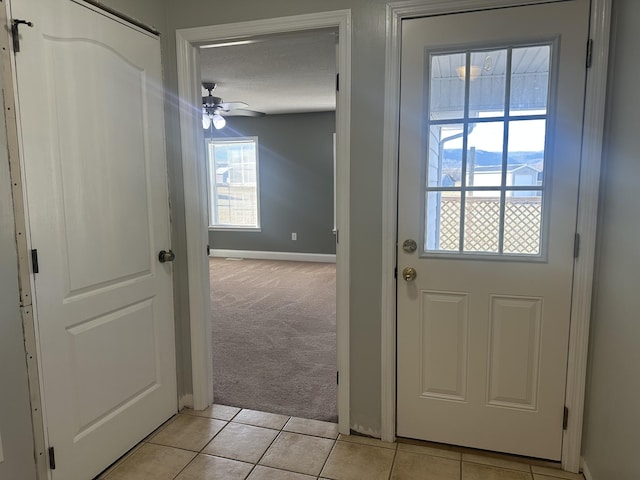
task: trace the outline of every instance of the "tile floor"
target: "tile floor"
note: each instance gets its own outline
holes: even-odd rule
[[[583,480],[583,476],[563,472],[538,462],[534,464],[524,463],[505,456],[485,456],[463,449],[429,445],[422,442],[404,442],[388,443],[365,437],[339,435],[335,424],[219,405],[200,412],[185,410],[171,419],[114,465],[99,476],[100,480],[322,480],[383,480]]]

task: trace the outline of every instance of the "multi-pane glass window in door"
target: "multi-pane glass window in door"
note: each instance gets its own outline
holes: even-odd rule
[[[425,225],[424,249],[427,253],[540,256],[542,252],[543,222],[543,203],[545,188],[545,149],[549,107],[551,44],[428,54],[428,102],[424,210]]]

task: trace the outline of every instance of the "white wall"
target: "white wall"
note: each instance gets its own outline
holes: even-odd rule
[[[587,392],[583,455],[594,480],[640,480],[640,345],[640,199],[638,195],[640,182],[640,95],[638,88],[640,73],[638,27],[640,23],[640,2],[636,0],[614,0],[614,14],[616,21],[614,28],[608,102],[607,141],[604,160],[599,231],[599,248],[592,320],[589,382]]]

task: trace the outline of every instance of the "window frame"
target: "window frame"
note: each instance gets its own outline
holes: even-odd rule
[[[213,137],[205,138],[205,146],[207,193],[207,215],[208,231],[214,231],[247,232],[261,232],[260,199],[260,180],[259,157],[259,140],[257,136],[244,136],[242,137]],[[239,143],[253,143],[255,147],[255,164],[256,186],[256,226],[226,225],[213,225],[213,193],[216,187],[215,180],[212,184],[211,159],[209,152],[210,145],[220,144],[225,145]]]
[[[520,253],[431,250],[426,249],[426,193],[435,192],[470,190],[467,185],[463,188],[427,187],[427,158],[422,158],[422,180],[424,197],[421,201],[421,231],[419,258],[435,258],[457,260],[515,261],[529,263],[546,263],[548,259],[548,238],[550,234],[547,223],[551,206],[551,188],[549,187],[552,175],[554,160],[553,142],[551,132],[555,131],[556,123],[555,107],[558,76],[558,59],[559,39],[555,37],[542,37],[529,41],[510,43],[489,43],[481,45],[459,45],[429,49],[425,48],[424,55],[428,59],[425,63],[424,82],[425,94],[423,98],[425,116],[424,125],[427,131],[434,125],[461,124],[465,125],[473,123],[486,123],[494,121],[502,121],[507,122],[545,119],[546,123],[545,132],[545,159],[542,185],[530,188],[507,187],[504,185],[492,187],[476,187],[471,190],[500,190],[503,199],[502,190],[539,190],[542,194],[540,237],[540,250],[538,254],[524,254]],[[547,110],[545,114],[523,115],[511,115],[508,110],[509,102],[505,102],[504,115],[473,118],[468,118],[468,108],[470,80],[465,78],[465,99],[463,120],[458,118],[432,121],[429,117],[430,110],[431,56],[462,53],[467,57],[465,63],[470,64],[469,53],[499,49],[511,50],[537,46],[550,46],[548,91],[547,89]],[[423,140],[423,152],[428,150],[428,135]],[[461,240],[465,220],[461,216],[460,228]],[[464,146],[462,155],[466,155]],[[508,148],[505,140],[504,148]],[[504,235],[501,228],[500,236]]]

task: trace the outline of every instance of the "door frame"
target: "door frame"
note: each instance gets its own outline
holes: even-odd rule
[[[595,253],[600,168],[602,155],[611,14],[611,0],[591,0],[590,37],[592,41],[592,65],[587,71],[586,102],[584,111],[582,148],[576,232],[580,235],[580,255],[575,259],[565,404],[569,409],[568,425],[563,434],[562,469],[573,472],[579,472],[585,392],[593,273]],[[400,121],[400,70],[402,33],[401,28],[402,19],[557,2],[566,0],[408,0],[388,4],[386,15],[386,40],[385,117],[383,144],[383,206],[382,279],[381,298],[382,302],[381,361],[382,380],[381,417],[381,433],[383,441],[394,441],[396,433],[396,348],[397,317],[396,310],[396,279],[394,273],[396,266],[399,125]]]
[[[208,263],[204,261],[208,241],[206,189],[204,138],[200,110],[201,96],[198,43],[331,27],[337,27],[339,32],[338,69],[340,76],[340,88],[337,93],[336,124],[337,148],[336,211],[339,240],[336,246],[336,275],[337,287],[336,310],[337,340],[337,365],[340,376],[338,396],[339,432],[349,434],[349,290],[350,272],[349,268],[350,160],[351,60],[351,9],[333,11],[182,29],[176,31],[176,45],[178,76],[178,100],[180,107],[181,146],[185,200],[190,321],[191,357],[193,397],[180,400],[198,410],[206,408],[213,402],[213,384],[212,379],[209,272]]]

